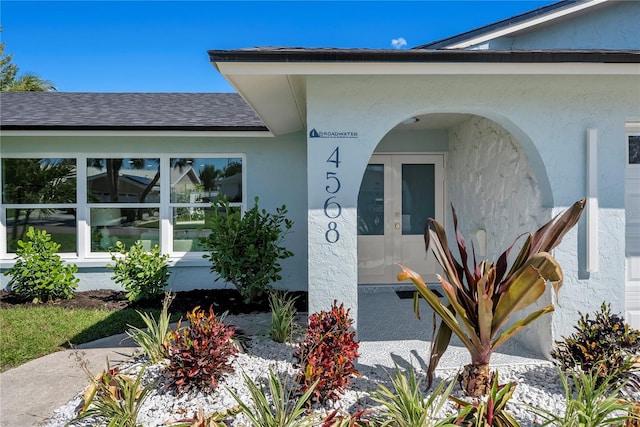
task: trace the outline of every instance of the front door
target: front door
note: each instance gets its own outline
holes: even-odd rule
[[[425,221],[429,218],[434,218],[442,224],[444,219],[444,154],[376,154],[372,157],[363,177],[358,200],[358,254],[359,284],[389,284],[398,283],[396,276],[400,270],[396,263],[401,263],[422,275],[425,280],[431,282],[435,281],[436,263],[432,255],[427,257],[423,237]]]

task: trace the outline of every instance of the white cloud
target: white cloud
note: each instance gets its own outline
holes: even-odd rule
[[[400,49],[407,45],[407,41],[402,37],[398,37],[400,38],[392,39],[391,44],[395,49]]]

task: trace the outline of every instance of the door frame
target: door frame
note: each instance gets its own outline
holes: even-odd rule
[[[624,186],[625,202],[625,316],[625,321],[635,328],[640,328],[640,256],[636,251],[638,250],[637,246],[633,248],[634,253],[629,253],[628,246],[633,238],[635,245],[640,245],[636,239],[640,239],[640,227],[637,221],[630,221],[630,218],[636,218],[635,214],[638,206],[635,202],[640,199],[640,192],[638,184],[640,181],[640,164],[631,164],[629,157],[629,140],[631,136],[640,136],[640,125],[634,126],[627,124],[625,135],[625,143],[626,159]]]
[[[401,164],[410,164],[410,162],[401,162],[394,164],[394,157],[398,158],[423,157],[425,161],[420,163],[436,165],[435,177],[436,181],[436,188],[435,197],[438,197],[441,204],[438,210],[438,201],[436,201],[436,210],[440,211],[436,216],[440,223],[444,225],[446,220],[447,190],[447,152],[374,152],[366,164],[383,164],[385,173],[384,190],[384,203],[385,215],[384,234],[380,236],[357,236],[358,258],[358,285],[390,285],[406,284],[396,279],[396,274],[401,270],[394,264],[406,261],[400,260],[402,245],[402,233],[398,239],[394,237],[395,222],[400,222],[401,228],[401,219],[394,218],[394,195],[398,193],[393,191],[393,181],[401,178]],[[360,267],[360,257],[364,247],[370,248],[371,244],[376,245],[382,244],[384,256],[384,273],[377,275],[364,275]],[[426,252],[424,247],[423,236],[419,235],[419,249],[426,257]],[[436,280],[434,273],[423,277],[427,282]],[[441,185],[441,195],[438,195],[437,183],[440,178]],[[402,206],[401,190],[396,205]],[[433,264],[437,268],[435,259],[430,257],[429,264]],[[388,174],[397,175],[396,179],[392,177],[387,178]],[[429,157],[436,158],[435,161],[429,162]],[[407,267],[411,268],[410,261],[407,261]],[[440,172],[437,170],[441,164]]]

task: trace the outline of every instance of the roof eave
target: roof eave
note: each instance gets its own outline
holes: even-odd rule
[[[142,125],[138,126],[134,125],[118,126],[86,126],[64,125],[21,125],[0,125],[0,131],[142,131],[173,131],[196,132],[269,132],[266,126],[172,126],[150,126]]]
[[[271,48],[267,49],[215,50],[208,51],[210,61],[215,64],[226,62],[305,62],[362,63],[374,62],[399,63],[418,63],[441,62],[466,63],[640,63],[640,51],[632,50],[519,50],[512,51],[492,50],[424,50],[419,49],[403,50],[347,49],[310,49]]]

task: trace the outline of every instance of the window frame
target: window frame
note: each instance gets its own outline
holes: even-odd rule
[[[640,137],[640,123],[635,124],[627,124],[626,128],[625,137],[625,163],[626,167],[635,168],[640,168],[640,163],[630,163],[629,146],[630,140],[629,142],[630,137]]]
[[[15,252],[7,252],[6,231],[6,210],[16,208],[63,207],[76,209],[76,253],[60,253],[61,258],[74,262],[81,266],[103,266],[105,262],[111,261],[111,255],[107,252],[91,252],[91,238],[90,209],[97,207],[105,208],[114,207],[126,208],[153,207],[159,209],[159,238],[161,253],[169,255],[172,262],[179,260],[192,261],[196,264],[209,265],[202,257],[203,252],[173,252],[173,208],[183,204],[170,202],[170,159],[179,157],[208,158],[240,158],[242,163],[242,201],[231,203],[235,206],[239,206],[242,212],[246,212],[247,194],[247,158],[245,153],[233,152],[223,152],[207,153],[203,152],[171,153],[126,152],[117,154],[100,152],[84,153],[80,155],[72,155],[62,152],[45,152],[41,153],[23,153],[0,155],[0,190],[2,186],[2,159],[57,158],[76,159],[76,204],[31,204],[27,205],[5,204],[0,200],[0,238],[0,260],[5,264],[11,265],[15,259]],[[156,158],[160,160],[160,203],[88,203],[87,190],[87,162],[88,158]],[[205,207],[211,204],[200,204]],[[187,204],[189,208],[193,204]]]
[[[78,157],[65,154],[57,153],[59,154],[45,153],[40,155],[28,153],[30,154],[10,156],[0,156],[0,191],[2,191],[4,184],[2,179],[3,175],[2,170],[4,159],[51,159],[53,158],[75,160],[76,174],[76,199],[75,203],[26,203],[22,204],[16,203],[4,203],[0,194],[0,237],[0,259],[11,258],[15,258],[15,252],[8,252],[7,227],[7,221],[6,212],[10,209],[65,209],[72,208],[76,210],[76,252],[59,252],[60,257],[64,259],[72,259],[76,258],[79,252],[78,223],[79,206],[78,193]]]

